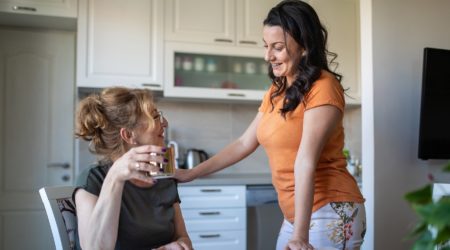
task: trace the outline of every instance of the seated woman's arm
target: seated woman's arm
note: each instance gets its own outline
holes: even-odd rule
[[[124,183],[120,182],[114,181],[112,175],[107,174],[99,196],[98,197],[82,189],[78,190],[75,196],[78,224],[78,230],[80,242],[82,249],[114,249],[117,239],[118,225],[122,193]]]
[[[123,191],[126,180],[135,179],[153,185],[155,180],[141,173],[140,170],[148,171],[154,171],[154,167],[149,164],[143,162],[149,162],[151,157],[149,153],[155,150],[152,145],[147,146],[141,146],[130,150],[119,158],[114,163],[110,168],[102,184],[100,193],[98,197],[82,189],[78,190],[75,195],[76,206],[78,222],[78,229],[80,244],[83,249],[114,249],[116,244],[118,231],[119,219]],[[129,167],[136,164],[139,161],[139,170]]]

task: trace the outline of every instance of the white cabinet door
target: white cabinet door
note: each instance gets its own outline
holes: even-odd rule
[[[49,224],[38,191],[42,186],[63,185],[71,185],[73,177],[73,156],[74,92],[75,32],[56,32],[29,30],[14,30],[3,28],[0,31],[0,150],[0,226],[0,248],[12,250],[31,249],[50,249],[54,248]]]
[[[20,13],[27,14],[41,15],[46,16],[66,17],[77,18],[77,0],[0,0],[0,12]]]
[[[222,100],[260,101],[271,82],[265,71],[267,70],[267,64],[262,60],[263,48],[254,48],[238,49],[233,46],[224,46],[205,44],[194,44],[166,42],[165,47],[165,79],[164,96],[168,97],[183,98],[194,98]],[[176,58],[184,60],[188,57],[193,58],[208,58],[214,59],[218,65],[214,72],[207,72],[207,67],[202,71],[196,71],[194,66],[189,70],[182,69],[178,69]],[[239,65],[241,73],[237,73],[233,72],[237,62]],[[227,84],[233,85],[229,88]],[[208,59],[204,62],[207,64]]]
[[[171,41],[200,42],[226,44],[235,44],[235,0],[165,0],[165,36],[166,40]]]
[[[162,90],[162,43],[163,39],[162,18],[163,3],[159,0],[136,0],[132,2],[117,0],[80,0],[78,24],[77,53],[77,87],[106,87],[113,86],[148,87],[158,90]]]
[[[262,45],[262,24],[269,10],[279,2],[279,0],[167,0],[165,7],[165,16],[166,28],[165,39],[168,41],[175,41],[208,43],[243,46],[253,46]]]
[[[263,22],[267,15],[270,9],[276,5],[280,0],[241,0],[237,2],[236,12],[237,28],[237,44],[240,46],[253,46],[257,45],[261,48],[263,45],[262,38],[262,34]]]
[[[337,53],[338,57],[335,59],[338,63],[337,72],[343,75],[343,79],[342,83],[347,92],[346,100],[347,104],[360,104],[360,65],[359,18],[359,0],[309,0],[310,4],[315,8],[322,22],[326,26],[328,33],[328,49],[332,52]],[[330,66],[333,70],[334,65]]]

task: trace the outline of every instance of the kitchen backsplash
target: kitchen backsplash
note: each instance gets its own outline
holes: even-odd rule
[[[194,102],[178,101],[162,99],[158,101],[158,108],[162,110],[169,123],[168,135],[169,139],[177,142],[179,146],[180,157],[184,158],[185,151],[189,148],[193,148],[204,149],[209,155],[213,155],[229,143],[241,135],[256,115],[259,105],[243,103],[235,104],[231,104],[204,102]],[[346,143],[345,147],[349,149],[352,154],[360,158],[361,154],[361,108],[348,108],[345,113],[344,125],[346,130]],[[263,149],[260,146],[254,153],[244,160],[225,170],[221,173],[270,173],[267,158]],[[78,161],[79,171],[81,171],[95,161],[95,157],[88,152],[88,144],[80,141],[78,146],[79,150]]]

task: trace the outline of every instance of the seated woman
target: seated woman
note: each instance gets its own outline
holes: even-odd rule
[[[167,160],[162,156],[165,151],[164,142],[164,128],[168,126],[167,121],[157,109],[155,105],[150,91],[143,89],[109,88],[98,94],[92,94],[81,101],[77,116],[77,136],[90,142],[91,151],[101,157],[98,165],[91,169],[83,185],[75,189],[73,194],[75,202],[78,221],[78,241],[82,249],[192,249],[192,245],[187,233],[180,208],[176,181],[172,179],[153,179],[149,173],[160,170],[151,163],[167,164]]]

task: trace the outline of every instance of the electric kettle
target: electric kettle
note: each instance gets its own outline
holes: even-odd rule
[[[203,150],[191,148],[192,149],[187,149],[184,168],[189,169],[190,169],[196,166],[200,163],[208,159],[208,154]]]

